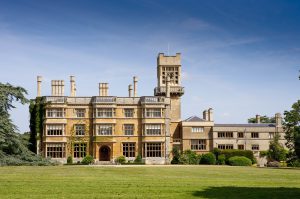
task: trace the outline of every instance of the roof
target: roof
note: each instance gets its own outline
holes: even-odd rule
[[[216,124],[213,126],[218,127],[276,127],[276,124],[272,123],[249,123],[247,124]]]
[[[202,122],[207,121],[203,119],[196,116],[192,116],[184,120],[182,121],[184,122]]]

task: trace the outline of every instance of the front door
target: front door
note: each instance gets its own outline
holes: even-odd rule
[[[110,148],[107,146],[103,146],[99,149],[100,159],[98,160],[103,161],[110,161]]]

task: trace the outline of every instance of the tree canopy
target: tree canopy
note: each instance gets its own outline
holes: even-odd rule
[[[276,123],[275,117],[269,117],[265,115],[263,116],[261,116],[260,119],[260,123]],[[254,116],[253,118],[249,118],[248,121],[248,123],[256,123],[256,119]]]
[[[289,111],[285,111],[284,114],[285,115],[284,122],[285,133],[285,137],[287,141],[286,145],[289,149],[290,153],[290,158],[293,159],[299,159],[300,157],[300,100],[297,101],[297,102],[292,105],[292,109]]]
[[[24,144],[24,142],[19,136],[17,127],[13,123],[10,117],[9,111],[13,108],[16,108],[13,104],[14,101],[20,102],[21,104],[25,104],[29,102],[25,96],[27,92],[24,88],[20,87],[15,87],[8,83],[6,84],[0,83],[0,165],[15,165],[34,164],[36,163],[40,165],[49,164],[50,162],[36,155],[30,151],[28,149]]]

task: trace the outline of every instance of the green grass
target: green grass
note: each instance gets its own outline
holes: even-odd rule
[[[222,198],[287,198],[291,199],[300,197],[300,170],[292,169],[274,169],[247,167],[209,166],[167,166],[163,167],[135,166],[102,167],[98,166],[55,166],[51,167],[0,167],[0,198],[109,198]]]

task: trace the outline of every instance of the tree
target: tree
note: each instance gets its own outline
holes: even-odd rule
[[[9,111],[13,108],[15,108],[13,105],[13,101],[17,101],[21,103],[21,104],[25,104],[29,102],[25,96],[27,92],[24,88],[20,87],[15,87],[9,84],[4,84],[0,83],[0,165],[13,165],[32,164],[34,162],[40,165],[45,164],[49,164],[50,162],[40,157],[36,156],[30,151],[28,149],[24,144],[18,133],[18,129],[13,123],[10,117]]]
[[[286,159],[286,151],[283,146],[279,143],[279,134],[276,133],[273,139],[270,143],[268,153],[267,151],[268,159],[271,161],[285,161]]]
[[[275,117],[269,117],[265,115],[266,116],[261,116],[260,119],[260,123],[276,123]],[[248,119],[248,123],[256,123],[256,118],[254,117],[255,118],[250,118]]]
[[[292,105],[292,109],[289,111],[285,111],[284,114],[285,117],[284,120],[285,138],[287,141],[286,145],[289,150],[289,159],[293,160],[294,159],[299,159],[300,157],[300,100],[297,101],[297,102]]]

